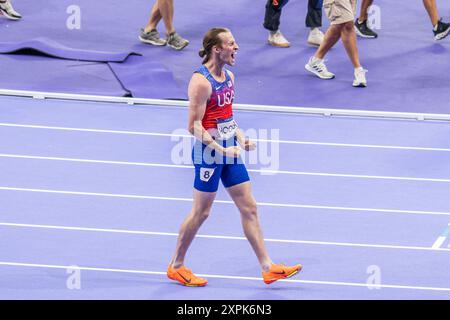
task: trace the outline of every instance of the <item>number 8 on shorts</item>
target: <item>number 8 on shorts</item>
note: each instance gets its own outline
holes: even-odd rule
[[[200,168],[200,179],[201,181],[208,182],[214,173],[215,168]]]

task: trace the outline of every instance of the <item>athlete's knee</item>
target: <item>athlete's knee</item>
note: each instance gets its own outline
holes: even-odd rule
[[[209,217],[210,213],[210,207],[208,208],[203,208],[194,210],[194,216],[202,222],[206,220]]]
[[[257,206],[256,202],[252,201],[253,202],[250,202],[241,208],[241,213],[244,217],[248,219],[252,219],[257,218],[258,213],[257,212]]]

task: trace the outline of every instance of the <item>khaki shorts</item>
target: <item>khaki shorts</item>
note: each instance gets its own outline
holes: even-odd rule
[[[326,14],[332,25],[345,23],[351,21],[355,20],[356,12],[357,0],[324,0],[323,6]]]

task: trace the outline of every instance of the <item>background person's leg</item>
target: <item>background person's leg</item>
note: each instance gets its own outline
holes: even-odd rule
[[[348,23],[344,23],[342,29],[341,33],[341,37],[343,44],[350,59],[355,69],[361,67],[359,59],[359,55],[357,45],[356,33],[355,33],[353,25],[353,22],[346,22]]]
[[[329,72],[324,62],[324,57],[328,52],[339,40],[341,36],[342,25],[338,24],[337,25],[331,24],[325,34],[324,40],[316,51],[315,55],[311,57],[305,67],[306,70],[314,74],[320,78],[328,80],[334,78],[335,76],[333,73]]]
[[[315,28],[320,28],[322,25],[322,14],[323,0],[308,0],[308,9],[305,23],[307,27],[312,29]]]
[[[337,20],[341,19],[342,11],[334,0],[324,0],[323,7],[326,14],[330,22],[330,26],[326,33],[323,41],[320,45],[314,56],[311,57],[305,67],[306,70],[314,74],[318,77],[322,79],[332,79],[336,76],[333,73],[329,72],[324,62],[324,57],[328,52],[337,42],[341,38],[342,24]]]
[[[355,24],[355,29],[358,36],[365,38],[377,38],[378,35],[371,29],[369,27],[367,23],[368,17],[368,8],[373,4],[373,0],[363,0],[361,4],[360,15],[358,19],[356,19]]]
[[[167,35],[173,34],[175,31],[175,29],[173,25],[174,9],[174,5],[173,0],[159,0],[157,1],[160,14],[162,16],[165,26]]]
[[[436,0],[423,0],[423,3],[428,14],[430,18],[431,22],[433,26],[436,26],[439,20],[439,15],[436,3]]]
[[[140,37],[141,41],[155,45],[165,45],[166,43],[171,47],[177,50],[181,50],[189,44],[189,41],[183,38],[178,34],[176,32],[173,24],[174,10],[174,5],[173,0],[158,0],[155,4],[152,9],[151,15],[148,23],[144,30],[141,33]],[[167,40],[160,39],[159,34],[156,30],[157,25],[161,19],[164,21],[167,36]]]
[[[362,0],[359,19],[360,22],[365,21],[368,19],[368,8],[373,4],[373,0]]]
[[[265,8],[265,13],[264,22],[263,24],[264,28],[270,31],[276,31],[279,29],[282,10],[282,8],[290,1],[288,0],[267,0],[267,2]]]
[[[158,46],[166,45],[166,40],[161,38],[159,33],[157,30],[157,26],[160,21],[162,17],[160,10],[159,11],[158,1],[156,1],[152,8],[149,20],[147,24],[143,30],[142,28],[139,38],[142,42]]]
[[[167,40],[167,44],[171,47],[176,50],[181,50],[189,44],[188,40],[181,37],[175,30],[173,25],[174,11],[174,4],[173,0],[158,0],[159,10],[161,14],[166,28]]]
[[[308,9],[305,22],[306,26],[311,29],[309,33],[307,42],[312,45],[320,46],[324,38],[323,32],[319,29],[322,25],[322,14],[323,0],[308,0]]]
[[[315,57],[319,59],[324,59],[325,56],[328,52],[339,40],[341,36],[343,26],[341,25],[331,25],[328,29],[325,34],[324,40],[316,52]]]
[[[440,40],[446,37],[450,32],[450,25],[449,23],[445,23],[440,20],[439,14],[436,3],[436,0],[423,0],[423,3],[428,14],[430,18],[430,20],[433,26],[433,31],[435,40]]]
[[[152,8],[149,20],[147,24],[144,29],[145,32],[149,32],[153,30],[156,30],[156,28],[162,17],[160,10],[159,11],[158,1],[156,1]]]
[[[282,12],[282,8],[287,4],[289,0],[267,0],[265,8],[265,14],[263,26],[269,31],[268,43],[274,46],[281,47],[288,47],[291,45],[288,41],[279,30],[281,14]]]
[[[367,85],[365,74],[368,70],[363,69],[360,63],[358,50],[357,43],[356,34],[353,23],[354,22],[350,21],[345,23],[342,30],[341,36],[343,44],[350,59],[354,67],[354,76],[353,87],[366,87]]]

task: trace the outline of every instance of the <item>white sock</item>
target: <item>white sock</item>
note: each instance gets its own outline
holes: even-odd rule
[[[314,56],[311,57],[311,62],[314,63],[322,63],[323,61],[323,59],[320,59]]]
[[[359,71],[363,71],[364,70],[362,66],[361,67],[355,68],[355,72]]]

